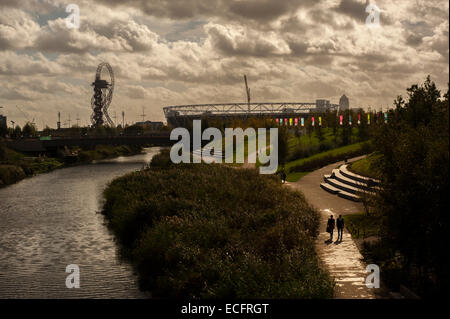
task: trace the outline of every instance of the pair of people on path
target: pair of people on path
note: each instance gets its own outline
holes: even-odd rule
[[[339,217],[337,220],[335,220],[333,215],[331,215],[327,223],[327,232],[330,233],[330,239],[328,240],[332,241],[333,239],[333,234],[335,225],[338,231],[338,237],[337,241],[342,241],[343,232],[344,226],[344,220],[340,214]]]

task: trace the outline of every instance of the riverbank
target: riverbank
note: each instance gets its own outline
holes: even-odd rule
[[[314,247],[314,238],[318,232],[319,214],[308,205],[302,195],[282,187],[277,177],[258,174],[257,170],[237,169],[225,165],[189,164],[173,164],[163,158],[169,155],[164,153],[155,157],[150,168],[121,177],[110,183],[104,194],[106,200],[103,211],[109,226],[120,243],[125,256],[135,265],[139,277],[140,287],[158,298],[329,298],[333,297],[333,284],[326,271],[320,267]]]
[[[138,288],[137,279],[130,264],[121,258],[113,235],[106,226],[104,216],[98,213],[102,208],[104,190],[108,183],[115,178],[140,169],[151,160],[152,156],[159,152],[159,148],[145,148],[143,154],[99,161],[86,165],[77,165],[27,178],[18,183],[0,189],[0,299],[109,299],[150,298]],[[68,275],[65,270],[69,264],[79,265],[81,282],[79,289],[67,289],[65,282]]]
[[[84,150],[77,148],[70,151],[73,155],[66,156],[62,152],[59,157],[28,157],[23,154],[10,149],[3,145],[0,140],[0,187],[14,184],[25,178],[40,174],[47,173],[56,169],[76,165],[81,165],[90,163],[95,160],[99,160],[113,158],[121,156],[129,156],[136,155],[142,152],[142,147],[124,146],[106,146],[100,145],[91,150]]]

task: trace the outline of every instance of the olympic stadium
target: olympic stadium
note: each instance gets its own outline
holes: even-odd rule
[[[167,123],[172,126],[188,126],[194,119],[215,118],[240,119],[257,118],[270,118],[293,117],[300,115],[306,115],[329,110],[342,110],[349,109],[349,100],[344,94],[340,99],[339,104],[332,104],[327,100],[316,100],[316,102],[272,102],[250,103],[205,104],[193,105],[168,106],[163,108]]]

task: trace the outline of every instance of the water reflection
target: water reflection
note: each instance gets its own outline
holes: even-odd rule
[[[145,154],[102,161],[93,164],[62,169],[21,181],[17,184],[0,189],[0,298],[144,298],[148,296],[138,290],[135,276],[130,266],[119,260],[117,248],[112,235],[105,226],[103,216],[97,213],[101,207],[103,190],[106,184],[114,178],[139,169],[159,152],[159,148],[149,148]],[[68,264],[77,264],[80,268],[80,289],[68,289],[65,285],[66,276],[65,269]]]

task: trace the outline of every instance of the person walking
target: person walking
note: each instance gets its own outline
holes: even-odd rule
[[[334,240],[333,239],[333,234],[335,226],[335,220],[333,216],[332,214],[328,220],[327,225],[327,232],[331,233],[330,234],[330,241]]]
[[[343,220],[342,215],[339,215],[338,220],[337,218],[336,223],[338,234],[338,241],[342,241],[343,232],[344,228],[344,218]]]
[[[284,170],[282,173],[282,177],[283,183],[286,183],[286,180],[287,176]]]

